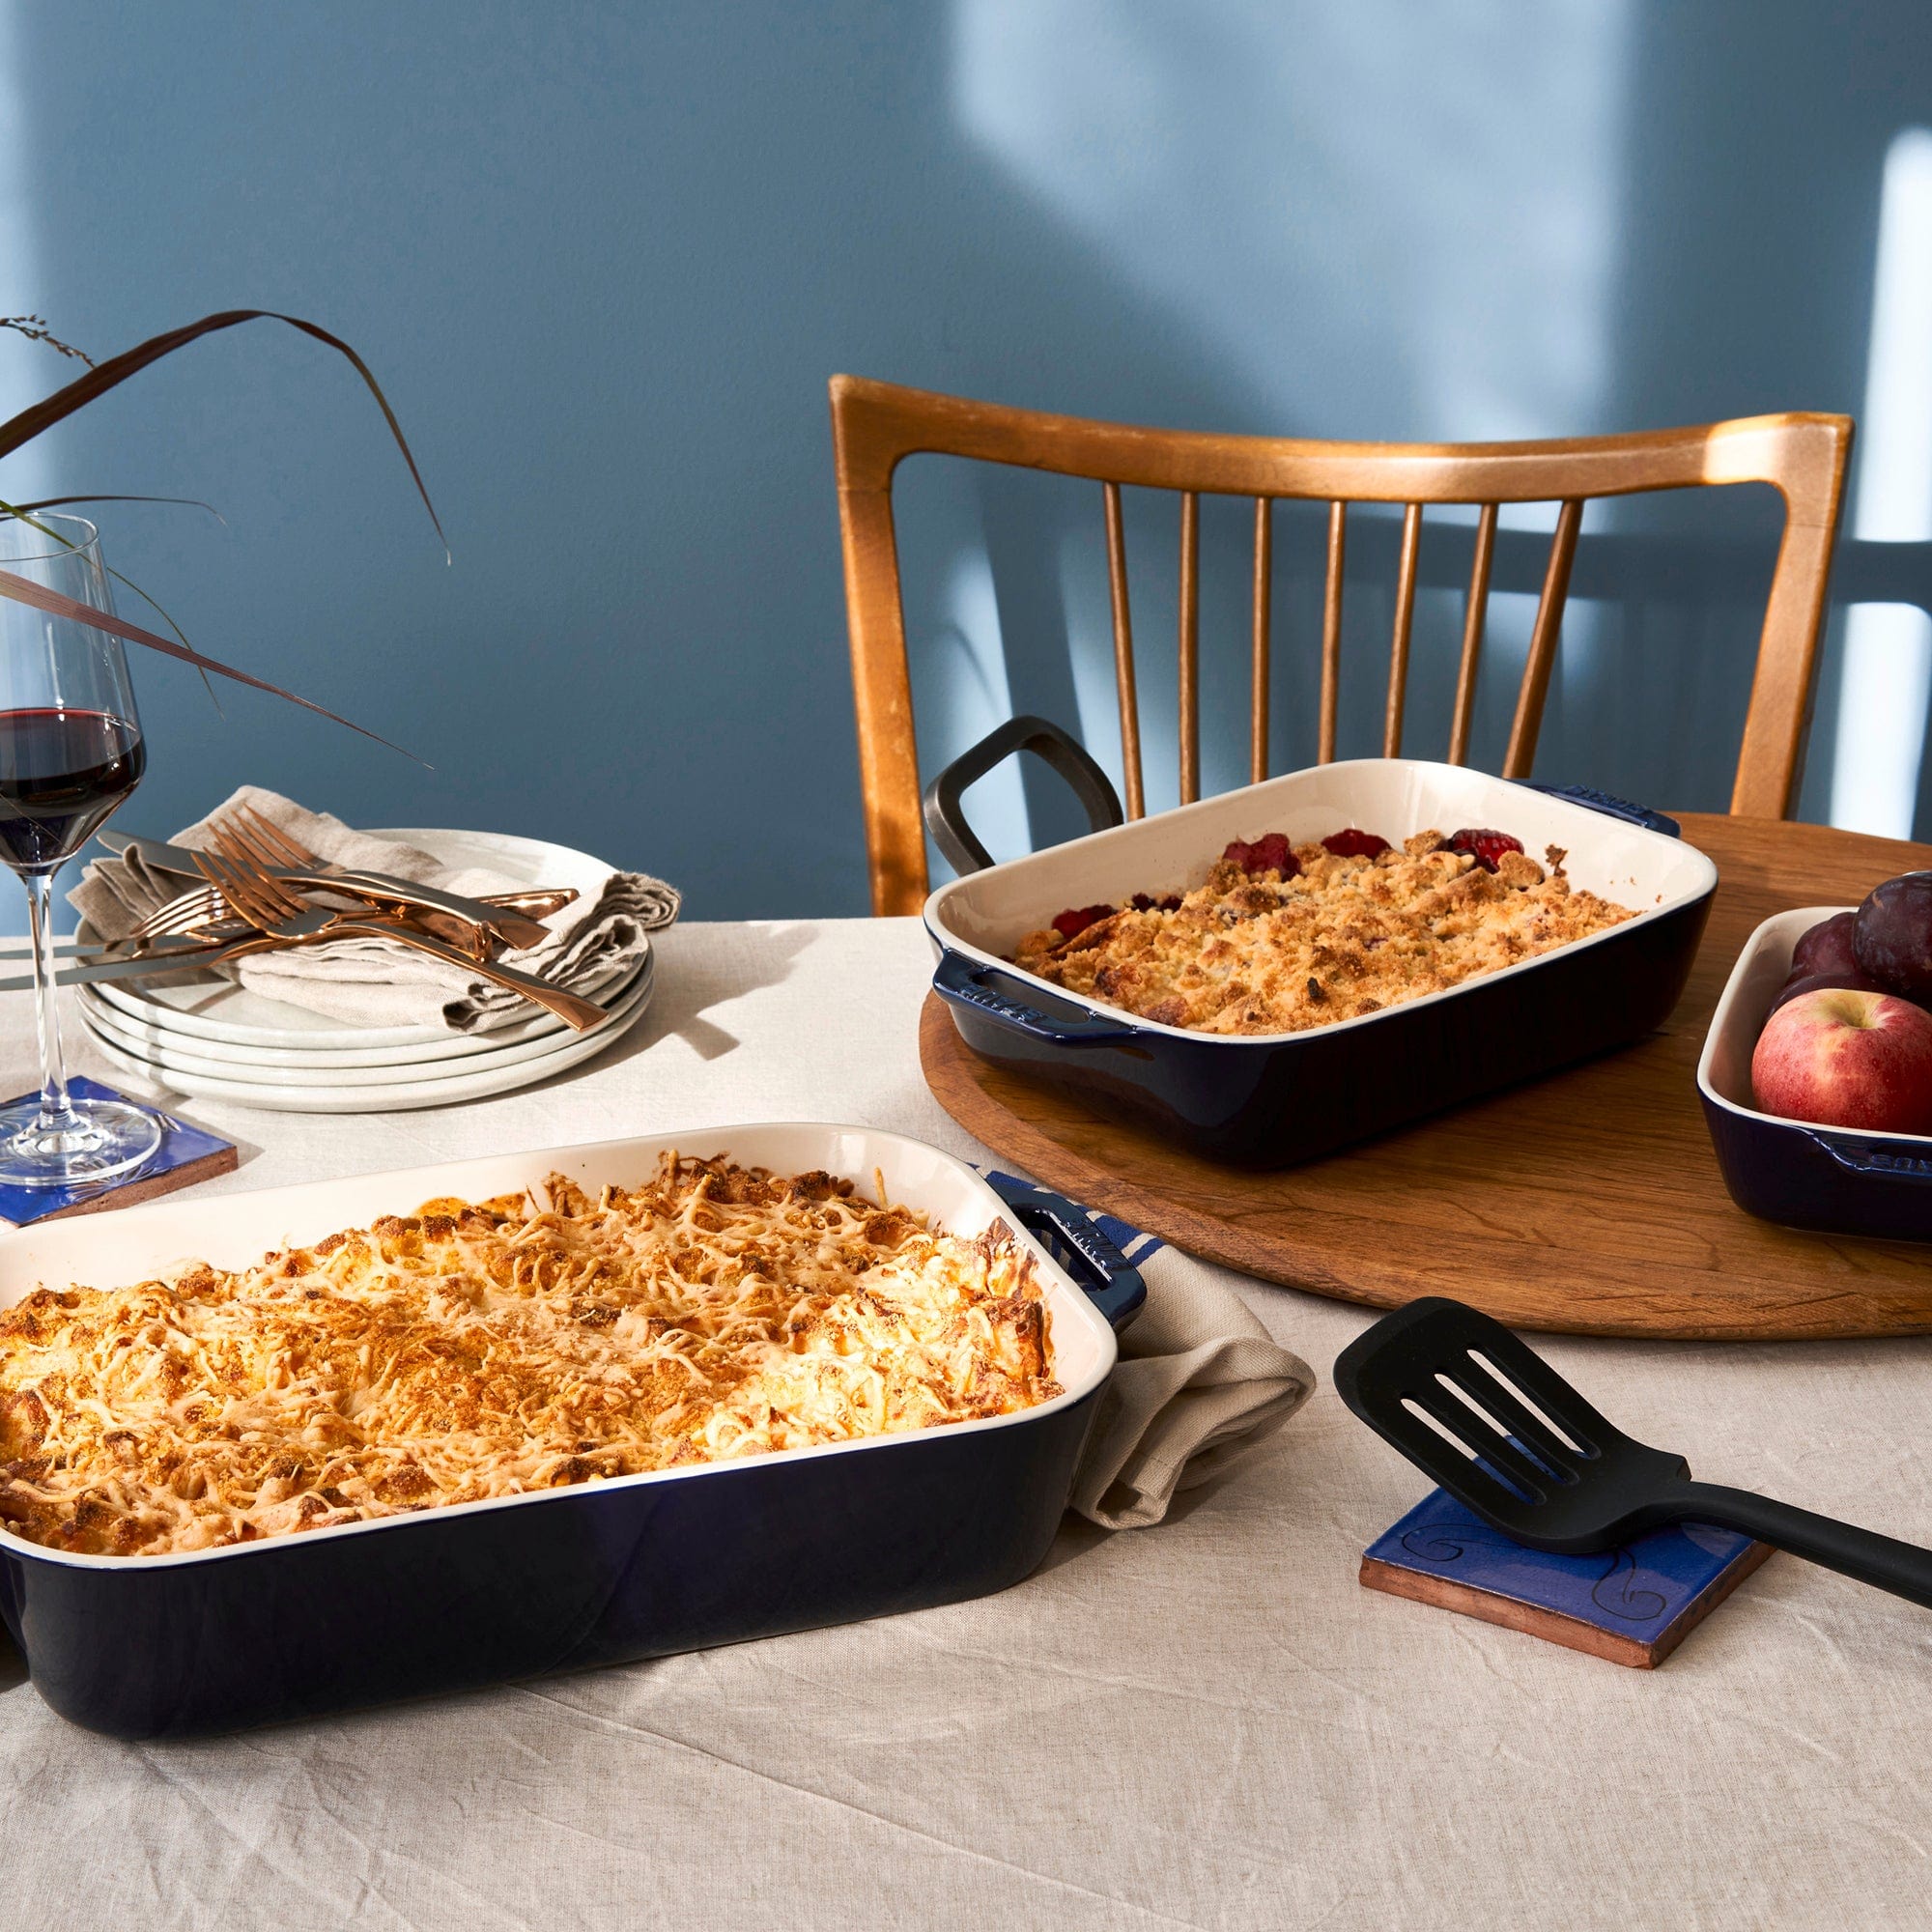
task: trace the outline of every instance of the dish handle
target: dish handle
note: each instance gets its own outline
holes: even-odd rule
[[[1041,1239],[1117,1333],[1128,1326],[1145,1303],[1147,1290],[1143,1276],[1083,1209],[1064,1196],[1006,1175],[988,1174],[987,1182],[1026,1229]]]
[[[1581,785],[1560,785],[1525,781],[1517,781],[1528,789],[1579,805],[1599,812],[1672,838],[1681,838],[1681,824],[1667,815],[1590,787]]]
[[[1095,1014],[1078,1014],[1062,1019],[1000,992],[986,982],[994,977],[994,970],[950,950],[944,953],[932,979],[934,991],[951,1003],[975,1009],[1001,1020],[1032,1037],[1058,1046],[1122,1044],[1138,1037],[1138,1029]]]
[[[965,820],[961,798],[963,791],[1016,751],[1031,751],[1064,778],[1085,810],[1094,833],[1124,823],[1123,810],[1108,776],[1077,740],[1045,718],[1022,714],[1004,723],[947,766],[933,780],[923,793],[923,808],[926,828],[949,864],[962,876],[991,867],[993,858]]]
[[[1910,1182],[1932,1183],[1932,1156],[1899,1151],[1894,1144],[1848,1139],[1841,1135],[1829,1135],[1806,1129],[1804,1135],[1844,1170],[1862,1176],[1879,1176]]]

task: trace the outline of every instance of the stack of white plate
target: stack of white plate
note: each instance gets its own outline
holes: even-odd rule
[[[358,1028],[256,994],[213,974],[179,985],[156,986],[140,981],[105,982],[81,988],[82,1013],[96,1043],[116,1068],[179,1094],[273,1110],[310,1112],[381,1112],[455,1103],[496,1094],[548,1078],[593,1056],[643,1017],[651,997],[655,960],[647,945],[642,962],[623,980],[588,990],[610,1012],[609,1019],[581,1034],[539,1008],[489,1033],[458,1034],[441,1027]],[[596,890],[609,868],[583,853],[535,840],[448,830],[406,829],[382,833],[426,850],[453,867],[483,866],[520,885]]]

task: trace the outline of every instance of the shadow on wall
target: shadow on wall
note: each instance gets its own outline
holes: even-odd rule
[[[1652,0],[1640,16],[1633,62],[1649,79],[1625,159],[1631,206],[1645,216],[1630,223],[1616,344],[1617,402],[1627,420],[1674,420],[1795,405],[1866,414],[1876,404],[1889,420],[1861,420],[1853,494],[1839,558],[1801,816],[1829,817],[1834,795],[1833,750],[1852,754],[1874,729],[1868,715],[1839,732],[1846,608],[1869,601],[1925,606],[1932,594],[1932,526],[1900,543],[1861,540],[1891,533],[1885,505],[1868,502],[1873,443],[1898,434],[1896,387],[1870,382],[1886,318],[1875,312],[1881,249],[1880,215],[1890,157],[1901,132],[1932,124],[1932,72],[1921,9],[1904,0],[1863,0],[1851,10],[1739,3],[1687,9]],[[1892,830],[1932,836],[1932,761],[1920,757],[1915,810],[1909,777]],[[1883,677],[1862,690],[1866,707],[1894,701]],[[1743,636],[1729,653],[1737,677],[1748,676],[1748,649]],[[1932,417],[1919,412],[1905,434],[1932,440]],[[1932,366],[1932,339],[1920,336],[1913,359]]]
[[[111,517],[111,560],[180,614],[205,647],[381,727],[435,764],[431,774],[266,700],[230,698],[219,721],[191,676],[142,668],[152,763],[128,824],[171,830],[250,777],[376,824],[474,824],[585,844],[680,882],[693,918],[859,913],[867,907],[825,381],[841,367],[959,392],[1184,420],[1254,420],[1259,399],[1098,246],[1025,198],[952,116],[953,49],[945,13],[866,0],[741,8],[727,33],[699,0],[646,10],[442,0],[376,13],[350,33],[328,13],[105,1],[87,19],[20,14],[40,270],[8,303],[55,316],[74,337],[112,348],[233,298],[317,315],[368,355],[410,430],[456,552],[453,571],[422,535],[380,433],[298,342],[236,337],[148,372],[60,433],[50,485],[207,497],[230,518],[221,531],[130,505]]]
[[[960,122],[1025,190],[1213,349],[1252,401],[1245,417],[1127,416],[1267,433],[1457,440],[1603,432],[1798,408],[1860,411],[1871,329],[1880,182],[1898,128],[1932,119],[1932,82],[1915,5],[1863,6],[1858,34],[1802,6],[1573,5],[1545,11],[1533,36],[1517,22],[1424,24],[1395,6],[1231,6],[1184,20],[1072,0],[961,0],[954,13]],[[1591,506],[1538,772],[1697,810],[1725,806],[1775,552],[1778,507],[1768,490],[1740,489]],[[991,572],[975,660],[1016,708],[1080,722],[1093,749],[1119,775],[1098,490],[980,469],[969,494]],[[1204,758],[1210,787],[1245,779],[1248,510],[1204,505]],[[1175,506],[1129,502],[1129,534],[1151,809],[1174,795]],[[1312,756],[1321,563],[1319,518],[1277,512],[1274,768]],[[1344,754],[1377,749],[1393,591],[1395,520],[1358,511],[1351,524],[1343,717]],[[1431,513],[1424,545],[1407,751],[1436,756],[1444,741],[1470,540],[1451,513]],[[1473,755],[1498,760],[1546,553],[1546,536],[1504,529]],[[1932,609],[1932,543],[1846,539],[1837,557],[1833,609],[1880,602]],[[1802,815],[1828,815],[1844,627],[1830,626]],[[1060,796],[1030,797],[1031,824],[1010,777],[1004,798],[974,803],[1011,849],[1078,829]],[[1932,760],[1918,807],[1920,837],[1932,832]]]
[[[333,10],[101,1],[10,15],[18,81],[13,308],[107,350],[232,299],[315,314],[369,355],[412,433],[457,554],[446,571],[369,415],[299,342],[237,336],[148,372],[49,440],[44,485],[204,497],[229,515],[226,530],[129,504],[108,519],[108,554],[220,655],[385,729],[434,763],[432,774],[267,700],[236,696],[219,721],[191,676],[143,668],[153,764],[129,824],[170,830],[249,777],[378,824],[475,824],[584,843],[679,881],[694,918],[859,912],[867,901],[824,383],[835,369],[1089,415],[1265,433],[1425,439],[1565,434],[1861,403],[1881,167],[1896,128],[1932,118],[1918,0],[1868,0],[1854,31],[1799,0],[1554,0],[1533,16],[1423,15],[1394,0],[1225,0],[1182,11],[1112,0],[956,0],[948,8],[750,0],[724,29],[704,0],[620,11],[580,0],[425,0],[343,20]],[[1543,747],[1546,771],[1683,805],[1722,803],[1770,559],[1771,506],[1761,500],[1593,518]],[[1096,748],[1115,744],[1098,492],[918,463],[905,471],[908,611],[927,772],[1014,707],[1078,721]],[[1210,502],[1203,515],[1208,781],[1244,774],[1246,513]],[[1173,790],[1174,506],[1127,506],[1155,804]],[[1311,745],[1320,528],[1284,511],[1278,538],[1278,759]],[[1370,742],[1392,582],[1393,531],[1364,516],[1351,545],[1347,743]],[[1416,638],[1416,745],[1441,743],[1467,531],[1432,523]],[[1492,760],[1541,565],[1526,527],[1508,543],[1478,748]],[[1838,593],[1927,600],[1926,546],[1855,545]],[[1008,840],[1053,835],[1016,791],[999,808]],[[6,360],[38,392],[60,372]]]

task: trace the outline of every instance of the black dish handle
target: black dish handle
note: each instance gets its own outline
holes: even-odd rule
[[[1138,1028],[1096,1014],[1078,1013],[1061,1019],[1028,1003],[995,990],[989,980],[1006,977],[963,954],[948,950],[934,972],[933,989],[952,1004],[972,1008],[1002,1021],[1036,1039],[1057,1046],[1114,1045],[1134,1041],[1139,1036]]]
[[[1805,1135],[1839,1166],[1861,1176],[1878,1176],[1919,1183],[1932,1182],[1932,1156],[1902,1151],[1893,1144],[1853,1140],[1805,1129]]]
[[[1583,806],[1588,809],[1672,838],[1681,838],[1681,824],[1667,815],[1590,787],[1579,785],[1560,785],[1525,781],[1515,781],[1528,789]]]
[[[923,804],[925,825],[942,854],[961,876],[992,866],[992,857],[966,821],[961,801],[962,792],[1016,751],[1032,751],[1065,780],[1086,810],[1092,831],[1105,830],[1125,822],[1121,803],[1108,776],[1075,739],[1045,718],[1022,714],[1007,721],[944,768],[925,788]]]
[[[1671,1520],[1705,1522],[1747,1534],[1804,1558],[1925,1606],[1932,1607],[1932,1551],[1750,1492],[1690,1481],[1670,1492]]]
[[[1144,1306],[1147,1292],[1144,1278],[1083,1209],[1062,1195],[1000,1175],[989,1175],[986,1181],[1029,1232],[1038,1236],[1076,1281],[1117,1333],[1125,1328]]]

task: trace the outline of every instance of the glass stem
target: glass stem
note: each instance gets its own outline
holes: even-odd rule
[[[37,1130],[53,1132],[73,1125],[67,1087],[56,1006],[55,962],[51,898],[53,872],[42,871],[26,876],[34,964],[37,1029],[42,1070],[41,1100]]]

